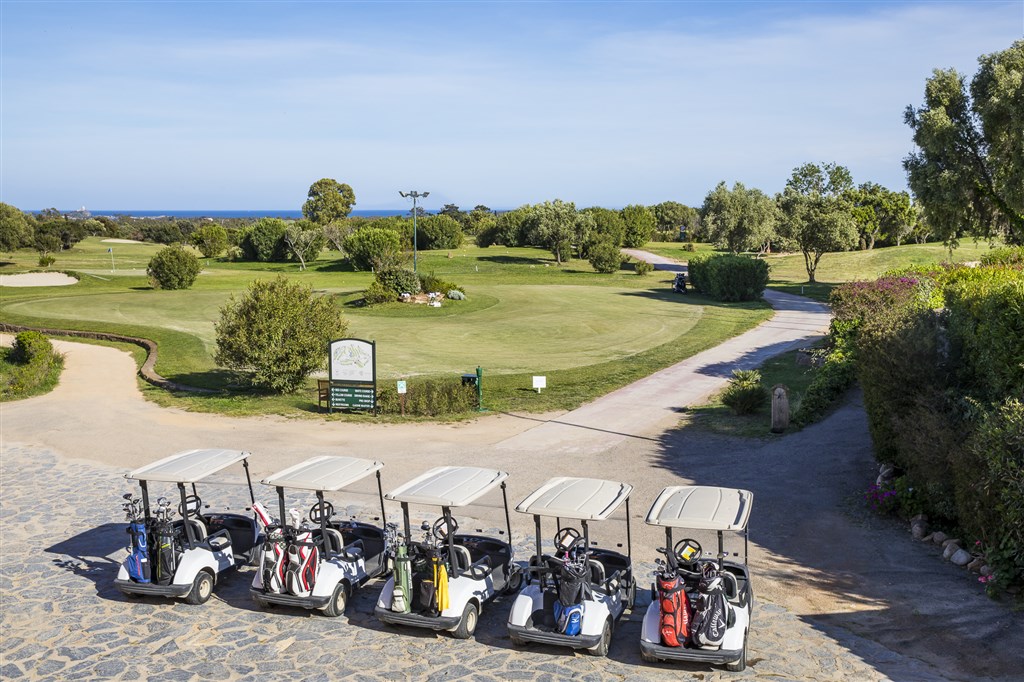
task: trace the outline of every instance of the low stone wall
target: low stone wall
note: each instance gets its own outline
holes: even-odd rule
[[[156,343],[148,339],[110,333],[42,328],[0,323],[0,332],[15,334],[24,331],[37,331],[48,336],[60,336],[85,338],[99,340],[129,343],[140,346],[147,351],[147,358],[138,372],[141,377],[150,384],[167,390],[209,394],[218,392],[211,389],[190,386],[171,381],[158,374],[155,369],[158,352]]]

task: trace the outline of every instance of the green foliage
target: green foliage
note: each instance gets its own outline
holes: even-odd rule
[[[387,268],[376,271],[375,280],[381,284],[384,288],[394,293],[396,298],[403,293],[414,294],[419,294],[421,285],[420,280],[416,273],[411,270],[400,268]]]
[[[616,246],[622,246],[625,230],[625,223],[620,212],[601,207],[591,207],[580,212],[593,218],[593,226],[591,239],[595,244],[599,241],[609,241]]]
[[[614,273],[620,268],[623,261],[623,257],[618,246],[607,240],[603,240],[595,244],[590,246],[588,250],[589,254],[588,260],[596,272],[607,274]]]
[[[155,243],[168,245],[183,242],[185,238],[179,226],[174,222],[168,220],[156,219],[145,222],[141,229],[143,240]]]
[[[262,218],[246,229],[240,245],[245,253],[246,259],[261,262],[280,262],[286,260],[288,251],[284,238],[288,225],[282,220],[278,218]]]
[[[577,223],[581,218],[572,202],[565,202],[557,199],[532,206],[523,224],[524,236],[528,244],[545,248],[551,251],[559,264],[571,258],[572,245],[577,234]]]
[[[49,389],[56,384],[60,371],[63,366],[63,357],[55,351],[51,343],[43,334],[33,331],[17,333],[12,349],[0,351],[4,356],[0,362],[0,398],[5,400],[23,398]]]
[[[908,192],[893,192],[875,183],[867,182],[862,184],[855,190],[847,191],[847,197],[853,206],[852,211],[860,232],[860,248],[869,250],[873,248],[877,239],[882,238],[893,244],[899,245],[910,236],[917,222],[917,215]]]
[[[671,231],[675,233],[678,239],[680,228],[695,226],[699,218],[697,210],[678,202],[666,201],[650,207],[657,221],[657,229],[661,231]]]
[[[955,70],[936,70],[926,82],[924,105],[917,109],[909,105],[905,113],[905,122],[911,127],[917,150],[906,157],[903,162],[911,189],[923,207],[929,226],[944,242],[955,243],[963,232],[986,238],[1002,234],[1010,244],[1024,244],[1024,103],[1024,41],[1018,40],[1006,50],[982,56],[968,93],[964,77]]]
[[[346,237],[343,242],[344,250],[353,266],[357,270],[371,270],[392,268],[398,266],[403,260],[401,236],[394,230],[370,226],[359,229]]]
[[[356,202],[353,189],[347,184],[339,182],[330,178],[322,178],[311,185],[307,193],[308,198],[302,207],[303,216],[312,222],[321,226],[343,219],[348,216]]]
[[[834,344],[824,355],[824,359],[820,366],[813,370],[813,377],[804,394],[797,409],[792,416],[793,423],[802,427],[820,420],[852,385],[856,377],[856,365],[850,344],[841,338],[833,338]]]
[[[735,414],[740,415],[750,414],[767,405],[769,400],[769,392],[761,383],[761,376],[758,370],[733,370],[733,376],[721,397],[721,402],[732,409]]]
[[[776,227],[778,220],[778,211],[774,200],[755,188],[747,189],[742,183],[736,182],[730,191],[722,181],[706,197],[700,213],[703,226],[710,238],[719,246],[735,254],[745,251],[765,252],[776,239]]]
[[[17,334],[13,343],[9,359],[14,363],[23,364],[30,364],[42,362],[55,352],[48,338],[40,332],[34,331],[25,331]]]
[[[657,226],[657,221],[654,214],[648,207],[640,205],[629,205],[622,209],[621,214],[624,225],[623,245],[629,248],[639,248],[645,245],[651,238]]]
[[[202,268],[199,259],[191,252],[179,243],[160,250],[150,261],[147,268],[147,273],[154,288],[170,290],[187,289],[193,285]]]
[[[12,252],[33,242],[34,231],[27,216],[14,206],[0,202],[0,252]]]
[[[1024,246],[1019,246],[1015,247],[1007,247],[996,249],[982,255],[980,261],[982,265],[989,266],[994,266],[999,265],[1017,268],[1024,268]]]
[[[55,257],[48,255],[43,254],[39,256],[38,263],[39,267],[48,267],[54,264],[56,261]]]
[[[442,379],[412,379],[407,381],[407,392],[405,396],[405,412],[406,416],[429,417],[447,417],[464,415],[477,409],[477,396],[475,387],[464,386],[459,378],[444,378]],[[382,413],[396,415],[402,413],[401,398],[394,386],[389,386],[378,391],[378,407]]]
[[[365,305],[373,305],[396,302],[398,301],[398,294],[390,288],[381,283],[376,278],[364,292],[363,298]]]
[[[307,261],[315,261],[327,243],[323,228],[307,220],[300,220],[288,226],[283,236],[283,240],[291,256],[300,263],[300,270],[305,270]]]
[[[463,233],[461,224],[449,215],[440,214],[438,215],[426,216],[417,219],[417,232],[418,248],[424,250],[449,249],[457,249],[462,245]]]
[[[698,247],[692,242],[683,243],[682,250],[688,252],[696,252]]]
[[[216,223],[208,223],[198,228],[191,233],[190,237],[190,241],[202,254],[205,258],[213,258],[219,256],[228,246],[228,234],[224,227]]]
[[[239,300],[232,295],[220,313],[220,318],[215,327],[217,349],[215,359],[222,366],[246,372],[254,387],[278,393],[292,392],[303,386],[308,375],[327,366],[327,347],[331,340],[344,336],[347,326],[330,297],[314,295],[310,287],[291,283],[285,278],[280,276],[270,281],[256,280]]]
[[[645,276],[649,274],[654,270],[654,266],[650,263],[646,261],[641,260],[636,262],[634,268],[637,275],[641,276]]]
[[[752,301],[760,298],[767,284],[769,276],[769,265],[763,260],[734,255],[705,253],[692,256],[688,262],[689,279],[693,287],[700,292],[722,301]]]
[[[421,291],[428,292],[439,292],[447,296],[448,293],[453,290],[461,290],[464,294],[464,289],[453,283],[442,279],[431,272],[432,273],[419,275]]]

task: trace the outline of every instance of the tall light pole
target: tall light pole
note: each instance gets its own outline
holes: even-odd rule
[[[417,211],[416,203],[418,198],[421,197],[426,198],[429,194],[429,192],[409,191],[408,192],[398,191],[403,198],[412,197],[413,201],[413,207],[414,237],[414,272],[417,272],[417,231],[416,227]]]

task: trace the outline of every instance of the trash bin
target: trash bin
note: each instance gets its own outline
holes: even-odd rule
[[[461,375],[461,382],[463,386],[469,386],[476,387],[478,378],[477,374],[473,373],[465,373]]]

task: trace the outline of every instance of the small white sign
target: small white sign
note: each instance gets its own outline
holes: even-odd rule
[[[397,382],[397,394],[407,394],[407,385],[406,381],[402,380]]]
[[[537,390],[538,394],[543,388],[546,388],[546,376],[533,376],[533,388]]]

